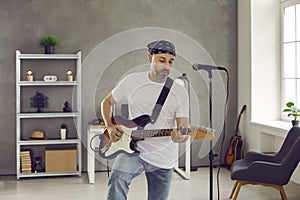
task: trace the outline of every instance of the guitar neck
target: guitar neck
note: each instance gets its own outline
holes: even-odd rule
[[[136,139],[137,140],[142,139],[148,137],[157,137],[170,136],[173,129],[159,129],[157,130],[130,130],[130,135],[131,137]],[[207,133],[213,133],[216,131],[213,129],[202,126],[201,127],[181,128],[177,129],[181,132],[182,135],[191,135],[194,139],[195,140],[205,137]],[[117,115],[114,118],[115,123],[126,127],[131,129],[137,127],[137,125],[140,125],[139,121],[147,120],[147,116],[143,115],[132,120],[129,120]]]
[[[156,129],[152,130],[136,130],[132,132],[131,136],[134,138],[140,138],[153,137],[157,137],[170,136],[173,129],[159,129],[155,130]]]

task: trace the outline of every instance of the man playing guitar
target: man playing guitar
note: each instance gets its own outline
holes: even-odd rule
[[[107,200],[126,200],[131,180],[145,171],[148,187],[148,200],[166,200],[168,197],[172,175],[175,163],[178,159],[175,143],[183,142],[189,139],[189,135],[182,135],[178,128],[189,128],[188,97],[185,88],[174,82],[162,108],[157,118],[154,123],[149,123],[144,127],[145,131],[152,129],[172,129],[170,136],[145,138],[137,142],[137,149],[139,152],[138,156],[134,156],[124,153],[119,153],[115,158],[112,168],[112,172],[109,179]],[[101,104],[102,115],[107,129],[109,140],[113,143],[117,143],[125,132],[122,130],[121,126],[112,119],[112,106],[116,103],[127,102],[129,110],[129,118],[133,119],[146,114],[151,115],[157,99],[166,80],[174,64],[176,53],[174,44],[168,41],[162,40],[148,43],[148,60],[150,64],[150,69],[148,72],[134,73],[128,75],[123,79],[119,83],[103,100]],[[213,135],[209,134],[205,137],[209,140],[213,140]]]

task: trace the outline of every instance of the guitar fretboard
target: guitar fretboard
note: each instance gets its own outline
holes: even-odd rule
[[[157,137],[170,136],[173,129],[159,129],[155,130],[136,130],[132,132],[131,136],[134,137],[138,138],[153,137]]]
[[[138,138],[153,137],[157,137],[170,136],[173,129],[159,129],[155,130],[156,129],[152,130],[136,130],[132,132],[131,136],[134,137]],[[179,131],[181,131],[181,134],[185,135],[190,130],[187,128],[180,128]]]

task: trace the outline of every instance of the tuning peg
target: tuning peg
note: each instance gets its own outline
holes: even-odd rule
[[[215,133],[215,129],[209,128],[208,133]]]
[[[201,125],[199,129],[202,131],[206,131],[206,127]]]

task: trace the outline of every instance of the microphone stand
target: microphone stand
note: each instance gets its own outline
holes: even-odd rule
[[[212,140],[210,140],[210,149],[209,156],[210,180],[210,200],[214,199],[213,198],[213,165],[214,155],[212,149]],[[210,126],[211,130],[213,128],[212,125],[212,71],[210,70],[208,70],[209,80],[209,114]]]
[[[210,198],[210,200],[213,200],[213,165],[214,155],[212,149],[212,140],[210,140],[210,144],[209,159],[209,170],[210,178],[209,186],[210,194],[209,192]],[[212,125],[212,69],[206,69],[207,73],[208,71],[209,85],[209,124],[211,129],[213,128]]]
[[[213,66],[208,65],[194,64],[193,67],[196,70],[204,70],[208,72],[209,84],[209,113],[210,127],[212,130],[212,70],[224,70],[227,74],[228,76],[228,72],[227,69],[223,67]],[[209,187],[210,185],[210,200],[213,200],[213,165],[214,155],[212,149],[212,140],[210,140],[210,145],[209,158],[210,176],[210,182]],[[226,83],[228,84],[228,82]],[[228,85],[227,86],[228,89]]]

